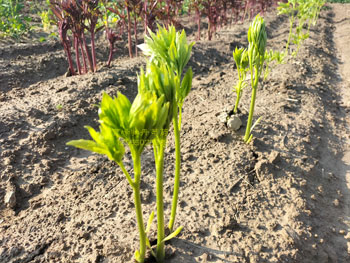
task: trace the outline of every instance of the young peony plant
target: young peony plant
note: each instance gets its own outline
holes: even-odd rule
[[[312,25],[315,26],[316,24],[322,8],[326,3],[328,1],[324,0],[310,0],[312,3],[312,7],[310,13],[311,13],[310,15],[311,19],[310,20]],[[310,25],[309,24],[308,31],[310,27]]]
[[[298,53],[302,43],[309,37],[309,29],[305,34],[303,29],[305,24],[308,19],[310,20],[311,13],[310,13],[312,5],[312,2],[308,0],[299,0],[297,8],[298,8],[298,12],[297,16],[298,20],[298,23],[296,27],[295,32],[292,36],[292,41],[296,46],[296,50],[292,52],[292,57],[296,57]]]
[[[288,0],[288,2],[286,3],[282,2],[278,2],[278,6],[279,5],[277,8],[278,12],[278,15],[288,15],[289,17],[289,33],[287,43],[285,49],[285,54],[289,54],[289,47],[293,32],[293,26],[295,22],[296,18],[296,15],[295,15],[298,10],[297,0]]]
[[[251,141],[252,137],[251,133],[253,128],[252,123],[254,111],[256,96],[259,80],[264,68],[265,57],[267,38],[265,23],[263,19],[260,15],[257,15],[249,28],[248,33],[248,40],[249,44],[248,49],[249,68],[251,76],[251,82],[252,92],[251,99],[250,108],[247,125],[245,133],[244,140],[247,144]]]
[[[179,82],[179,77],[175,75],[173,71],[169,70],[165,64],[161,64],[157,65],[152,62],[148,62],[146,70],[146,74],[142,69],[138,79],[139,85],[139,94],[147,93],[146,94],[151,92],[155,94],[159,97],[164,97],[166,102],[169,103],[169,109],[165,128],[168,129],[173,116],[177,113],[176,94],[175,90]],[[165,238],[164,219],[163,183],[164,152],[166,144],[166,140],[152,140],[155,159],[156,169],[156,192],[157,214],[157,244],[156,253],[152,252],[156,258],[157,262],[162,263],[165,257],[164,242],[177,235],[182,229],[182,227],[177,228],[169,237]]]
[[[191,90],[193,73],[191,67],[189,67],[184,75],[183,72],[190,58],[192,49],[194,42],[188,43],[185,31],[177,32],[174,26],[169,26],[167,29],[158,25],[158,31],[156,34],[149,30],[149,37],[145,36],[145,43],[138,46],[150,60],[153,65],[149,66],[147,70],[152,70],[155,66],[166,65],[170,75],[174,74],[174,84],[172,87],[175,100],[173,106],[172,120],[174,129],[175,141],[175,168],[174,187],[171,214],[168,226],[171,232],[173,230],[176,214],[180,182],[181,153],[180,152],[180,135],[182,116],[182,109],[184,101]],[[159,96],[164,91],[159,91]]]
[[[234,87],[237,95],[233,113],[237,113],[240,100],[242,94],[242,90],[248,85],[247,80],[246,82],[247,73],[250,69],[250,62],[248,52],[248,50],[244,48],[236,48],[233,53],[233,57],[237,67],[238,79],[237,83]],[[263,73],[263,81],[266,80],[271,70],[270,65],[273,62],[275,62],[274,66],[281,64],[284,62],[285,53],[277,51],[271,50],[267,51],[265,48],[265,52],[263,60],[261,61],[263,64],[261,69],[260,69]]]
[[[152,141],[156,141],[160,143],[164,142],[166,138],[164,131],[168,124],[169,109],[170,103],[166,101],[165,96],[158,96],[154,93],[146,92],[138,94],[132,104],[125,96],[119,93],[117,97],[112,98],[104,92],[99,110],[100,128],[100,132],[96,132],[93,128],[86,126],[93,140],[72,140],[66,144],[101,154],[107,155],[109,159],[117,163],[125,175],[128,182],[133,189],[137,223],[138,225],[140,240],[140,249],[135,252],[135,258],[138,262],[143,263],[145,258],[146,246],[151,246],[147,236],[154,214],[153,212],[148,221],[148,225],[145,231],[141,202],[140,184],[141,182],[141,155],[146,145]],[[125,150],[121,138],[129,146],[134,164],[134,174],[133,179],[126,169],[123,163],[123,158]]]
[[[273,68],[277,65],[285,63],[284,62],[285,57],[286,53],[278,51],[275,51],[271,49],[268,52],[266,49],[265,56],[265,61],[263,77],[263,81],[267,81],[266,80],[271,70],[271,68],[270,64],[273,62],[275,62],[272,68]]]

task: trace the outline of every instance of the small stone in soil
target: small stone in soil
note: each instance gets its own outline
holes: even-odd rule
[[[238,129],[242,126],[242,122],[241,119],[237,116],[231,116],[229,120],[227,121],[227,125],[231,130],[235,131],[240,130]]]
[[[15,190],[11,189],[12,190],[7,191],[4,198],[4,201],[7,206],[7,207],[12,208],[14,208],[16,205],[16,201]]]

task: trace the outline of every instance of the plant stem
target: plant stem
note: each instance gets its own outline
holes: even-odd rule
[[[109,67],[113,57],[113,48],[114,48],[112,43],[110,41],[109,46],[110,46],[109,55],[107,63],[108,68]]]
[[[128,6],[126,8],[127,12],[128,26],[128,41],[129,57],[131,58],[133,57],[132,50],[131,35],[131,25],[130,10]]]
[[[244,140],[247,143],[250,137],[252,123],[254,111],[256,95],[259,77],[259,72],[258,68],[255,67],[255,78],[256,79],[252,78],[252,95],[251,99],[249,115],[246,130]],[[253,69],[251,69],[251,76],[253,76]]]
[[[84,32],[82,32],[82,38],[85,50],[85,52],[87,56],[90,68],[91,71],[94,72],[93,64],[91,58],[87,44]]]
[[[81,39],[79,42],[81,51],[81,55],[83,59],[84,71],[84,73],[87,73],[88,72],[87,68],[87,64],[86,60],[85,53]]]
[[[253,115],[255,103],[256,93],[257,88],[255,86],[252,90],[252,94],[250,108],[249,116],[244,139],[245,142],[248,142],[250,135],[250,131],[252,124]]]
[[[135,44],[135,55],[137,58],[138,54],[138,46],[137,48],[138,43],[137,32],[137,21],[136,10],[134,10],[134,28]]]
[[[197,39],[200,40],[201,34],[201,18],[199,8],[198,6],[196,9],[197,29],[198,27],[197,32]]]
[[[66,51],[67,57],[68,58],[69,70],[71,75],[75,75],[75,71],[73,63],[72,56],[69,44],[67,40],[64,40],[63,42],[62,40],[64,49]],[[63,39],[62,37],[61,35],[61,39]]]
[[[118,163],[118,164],[122,170],[126,177],[131,187],[134,188],[135,186],[135,182],[134,182],[129,174],[126,169],[123,163],[124,162],[122,162]]]
[[[77,37],[75,35],[74,40],[75,49],[76,57],[76,62],[79,74],[80,75],[82,74],[80,61],[79,56],[79,42]]]
[[[176,161],[175,167],[174,188],[172,205],[170,221],[169,222],[169,228],[171,232],[173,231],[173,227],[175,222],[176,213],[178,200],[178,196],[180,184],[180,170],[181,162],[180,141],[180,134],[179,123],[178,119],[177,114],[173,117],[173,121],[175,140],[175,163]]]
[[[139,153],[132,153],[134,165],[134,177],[135,179],[133,188],[134,196],[134,201],[136,213],[137,222],[139,230],[140,242],[140,248],[139,252],[140,254],[139,263],[143,263],[144,261],[146,249],[146,236],[144,224],[143,220],[143,216],[141,204],[140,186],[141,170],[141,157],[140,159],[141,154]]]
[[[157,239],[156,258],[158,263],[164,263],[165,254],[164,243],[163,241],[165,237],[164,224],[163,190],[163,178],[164,156],[164,152],[165,144],[162,140],[162,142],[155,142],[153,147],[157,148],[156,154],[156,192],[157,214]]]

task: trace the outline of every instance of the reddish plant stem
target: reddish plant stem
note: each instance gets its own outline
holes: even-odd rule
[[[138,45],[137,30],[137,19],[135,9],[134,11],[134,28],[135,44],[135,55],[137,58],[138,54],[138,50],[137,45]]]
[[[82,58],[83,58],[84,72],[85,73],[89,72],[88,71],[87,69],[86,54],[84,50],[83,45],[83,44],[81,40],[79,40],[79,44]]]
[[[73,63],[72,58],[72,56],[71,51],[69,47],[65,47],[64,49],[65,49],[67,55],[69,67],[70,73],[71,75],[75,75],[76,74]]]
[[[143,6],[144,12],[144,32],[145,30],[144,34],[147,35],[148,22],[147,11],[147,2],[149,1],[145,0],[144,3],[144,8]]]
[[[171,9],[169,1],[167,1],[166,6],[167,20],[167,28],[170,26],[171,22],[170,7]]]
[[[79,74],[80,75],[82,74],[80,61],[79,54],[79,44],[78,39],[75,35],[74,37],[74,42],[76,57],[76,62]]]
[[[198,32],[198,40],[200,40],[201,36],[201,17],[200,13],[199,8],[196,8],[196,16],[197,20]]]
[[[211,40],[212,38],[212,31],[211,33],[212,25],[211,21],[212,17],[212,12],[210,4],[211,4],[209,0],[208,5],[209,5],[208,10],[208,40]]]
[[[133,57],[132,50],[131,35],[131,26],[130,11],[128,5],[126,8],[127,12],[128,26],[128,41],[129,55],[131,59]]]
[[[83,31],[82,36],[82,38],[85,50],[85,52],[87,56],[90,68],[91,71],[94,72],[94,69],[90,54],[86,41],[85,35]]]
[[[113,48],[114,48],[112,43],[110,42],[109,44],[110,48],[108,60],[107,65],[109,67],[113,57]]]
[[[64,49],[66,53],[69,66],[70,73],[71,75],[75,75],[76,74],[73,63],[72,56],[70,48],[70,44],[68,36],[65,40],[63,37],[65,36],[61,36],[61,37],[63,44]]]
[[[114,44],[117,39],[117,37],[113,31],[108,27],[108,23],[106,29],[106,34],[109,44],[110,49],[109,51],[109,55],[107,63],[108,68],[109,67],[113,57],[114,51],[115,53]]]

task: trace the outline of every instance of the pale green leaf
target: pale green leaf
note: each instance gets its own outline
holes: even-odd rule
[[[165,242],[170,240],[175,237],[180,233],[183,228],[183,226],[178,227],[173,233],[172,233],[162,240],[162,242]]]

